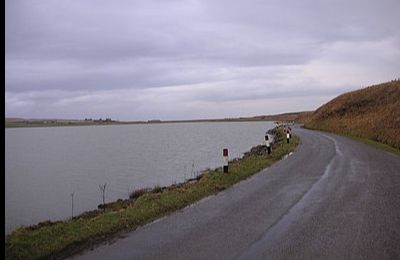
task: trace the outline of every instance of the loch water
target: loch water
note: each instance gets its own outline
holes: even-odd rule
[[[5,128],[5,228],[6,234],[20,226],[32,225],[45,220],[58,220],[72,217],[72,193],[74,202],[74,215],[96,208],[103,201],[99,185],[106,184],[105,197],[107,202],[128,198],[130,192],[137,189],[171,185],[191,178],[208,168],[221,167],[223,162],[222,152],[223,148],[229,148],[229,159],[240,157],[252,147],[263,143],[265,132],[273,127],[273,122],[200,122],[202,123],[141,124],[102,126],[57,127],[39,128]]]

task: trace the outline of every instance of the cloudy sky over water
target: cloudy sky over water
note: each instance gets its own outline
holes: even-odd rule
[[[261,115],[314,109],[341,93],[400,77],[400,0],[284,0],[240,1],[222,0],[186,1],[150,0],[136,1],[82,0],[78,1],[32,0],[5,0],[5,113],[6,117],[61,118],[109,117],[120,120],[218,118]]]

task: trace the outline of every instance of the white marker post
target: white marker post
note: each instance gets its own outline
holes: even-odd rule
[[[268,134],[266,132],[265,137],[265,144],[267,148],[268,154],[272,153],[271,152],[271,150],[269,138]]]
[[[289,131],[288,129],[287,131],[287,135],[286,133],[287,139],[287,143],[289,143],[290,136]]]
[[[228,150],[229,149],[225,148],[223,150],[223,171],[224,173],[228,173]]]

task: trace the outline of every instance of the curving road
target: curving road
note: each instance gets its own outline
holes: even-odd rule
[[[246,180],[214,196],[204,199],[193,205],[134,231],[110,245],[103,245],[74,257],[78,259],[400,259],[400,157],[349,139],[331,134],[295,128],[294,132],[301,137],[301,144],[294,154]]]

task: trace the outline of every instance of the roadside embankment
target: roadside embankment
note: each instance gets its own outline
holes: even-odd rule
[[[47,221],[34,226],[20,228],[5,237],[5,253],[6,259],[57,259],[70,255],[99,242],[114,238],[122,232],[127,232],[161,217],[183,208],[203,198],[217,193],[243,180],[269,166],[294,150],[299,143],[299,138],[293,134],[290,143],[286,143],[284,130],[280,128],[270,132],[275,135],[271,154],[267,153],[265,147],[261,145],[253,148],[241,158],[229,161],[229,173],[224,173],[221,168],[206,171],[195,179],[188,182],[167,187],[157,187],[151,190],[145,190],[133,193],[130,199],[122,200],[104,205],[101,209],[85,213],[68,220],[55,222]]]
[[[376,142],[388,145],[400,152],[400,80],[393,81],[368,87],[340,95],[316,110],[307,121],[304,126],[310,129],[314,129],[332,132],[339,134],[350,136],[365,142],[373,143],[377,146],[380,146]]]

